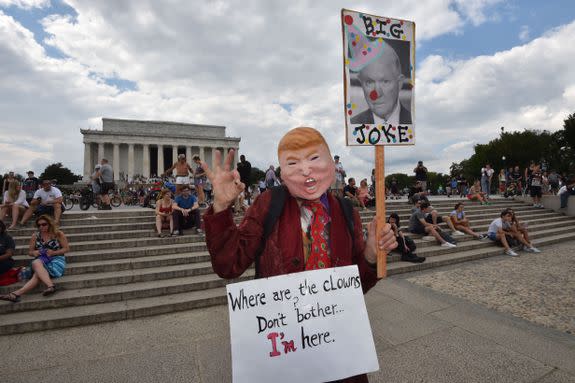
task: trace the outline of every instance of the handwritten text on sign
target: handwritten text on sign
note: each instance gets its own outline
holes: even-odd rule
[[[227,285],[227,292],[230,322],[233,374],[233,382],[321,382],[339,379],[378,370],[378,363],[364,300],[357,265],[298,273]]]

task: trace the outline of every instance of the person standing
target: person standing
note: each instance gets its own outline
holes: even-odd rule
[[[416,182],[419,181],[424,192],[427,192],[427,188],[428,170],[423,164],[423,161],[418,161],[418,163],[414,170]]]
[[[17,179],[16,179],[13,171],[9,171],[7,178],[6,176],[3,181],[2,194],[4,194],[4,192],[8,190],[8,187],[11,182],[17,181]]]
[[[97,173],[98,178],[99,176],[100,182],[101,205],[99,206],[99,210],[112,210],[110,203],[109,191],[114,190],[115,186],[114,181],[114,175],[112,166],[109,164],[107,159],[103,158],[101,161],[101,166]]]
[[[201,165],[201,161],[200,157],[196,155],[192,158],[194,162],[197,166],[194,172],[194,182],[196,190],[198,197],[198,202],[200,206],[205,205],[205,199],[204,186],[207,180],[206,174],[204,170]]]
[[[275,173],[275,169],[273,165],[270,165],[270,166],[266,172],[265,179],[266,189],[270,189],[273,187],[277,184],[279,184],[279,181]]]
[[[27,172],[28,177],[24,180],[22,188],[26,194],[26,198],[29,203],[32,199],[34,194],[39,187],[39,179],[34,176],[34,172],[30,170],[30,171]]]
[[[490,191],[491,187],[491,183],[492,177],[494,173],[494,170],[492,169],[490,164],[486,164],[481,170],[481,188],[483,193],[485,193],[486,198],[489,198]]]
[[[187,162],[185,154],[182,153],[178,155],[178,159],[171,167],[166,170],[162,176],[169,174],[175,169],[176,170],[175,181],[176,187],[175,194],[179,195],[184,185],[190,185],[190,179],[189,174],[192,173],[193,175],[193,170]]]
[[[335,169],[335,180],[331,188],[336,195],[342,197],[345,195],[343,190],[345,186],[345,181],[346,173],[341,162],[338,160],[340,159],[339,155],[334,155]]]
[[[245,155],[240,155],[240,161],[237,165],[237,169],[240,175],[240,179],[242,183],[244,183],[245,187],[244,192],[244,197],[250,205],[251,198],[250,191],[251,183],[250,178],[251,180],[251,173],[252,167],[250,162],[246,160]]]
[[[543,178],[541,170],[539,164],[534,164],[531,174],[530,191],[530,195],[533,200],[533,207],[542,208],[541,202],[543,182]]]

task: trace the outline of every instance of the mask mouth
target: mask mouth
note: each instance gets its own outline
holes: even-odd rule
[[[305,180],[304,184],[307,189],[311,191],[315,190],[315,189],[317,182],[315,178],[310,177]]]

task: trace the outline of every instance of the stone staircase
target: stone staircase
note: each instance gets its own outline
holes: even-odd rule
[[[48,299],[37,293],[44,287],[23,297],[21,303],[0,302],[0,335],[42,330],[141,317],[226,303],[225,287],[227,283],[253,278],[253,269],[247,270],[243,276],[233,281],[224,281],[213,273],[208,253],[202,236],[188,234],[177,237],[159,238],[154,235],[154,213],[151,209],[137,209],[107,211],[69,212],[63,215],[62,228],[71,243],[71,251],[67,256],[68,267],[65,276],[56,281],[61,291]],[[466,212],[476,232],[485,232],[489,224],[506,207],[513,207],[521,221],[529,224],[529,230],[535,246],[542,246],[575,238],[575,218],[561,215],[545,209],[536,209],[520,202],[496,200],[491,206],[482,206],[466,203]],[[426,241],[414,235],[418,255],[427,257],[426,263],[418,264],[401,262],[398,253],[388,254],[388,275],[432,268],[502,254],[502,248],[496,246],[490,241],[478,241],[468,235],[457,238],[457,248],[442,248],[433,241]],[[28,265],[27,246],[34,228],[28,227],[10,232],[17,244],[16,259],[19,265]],[[403,227],[407,227],[411,206],[404,201],[389,201],[386,210],[398,212]],[[435,208],[444,215],[450,212],[457,199],[444,201],[432,201]],[[371,220],[375,211],[369,210],[360,213],[364,224]],[[14,290],[18,285],[0,287],[1,294]]]

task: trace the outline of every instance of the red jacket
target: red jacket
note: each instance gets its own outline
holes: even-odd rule
[[[254,262],[254,255],[258,249],[263,235],[263,224],[271,201],[271,192],[267,191],[260,195],[249,209],[240,225],[235,225],[231,209],[214,214],[211,206],[204,215],[204,221],[207,247],[210,253],[213,269],[220,277],[228,279],[240,276]],[[260,270],[262,278],[305,271],[305,265],[300,217],[300,209],[295,198],[288,194],[286,198],[284,209],[268,239],[260,259]],[[364,256],[365,246],[359,214],[354,210],[354,228],[356,240],[352,255],[352,243],[343,212],[337,199],[328,193],[331,220],[330,239],[331,257],[333,266],[358,265],[364,294],[377,283],[376,268],[368,264]],[[367,382],[366,374],[342,380],[342,382]]]

